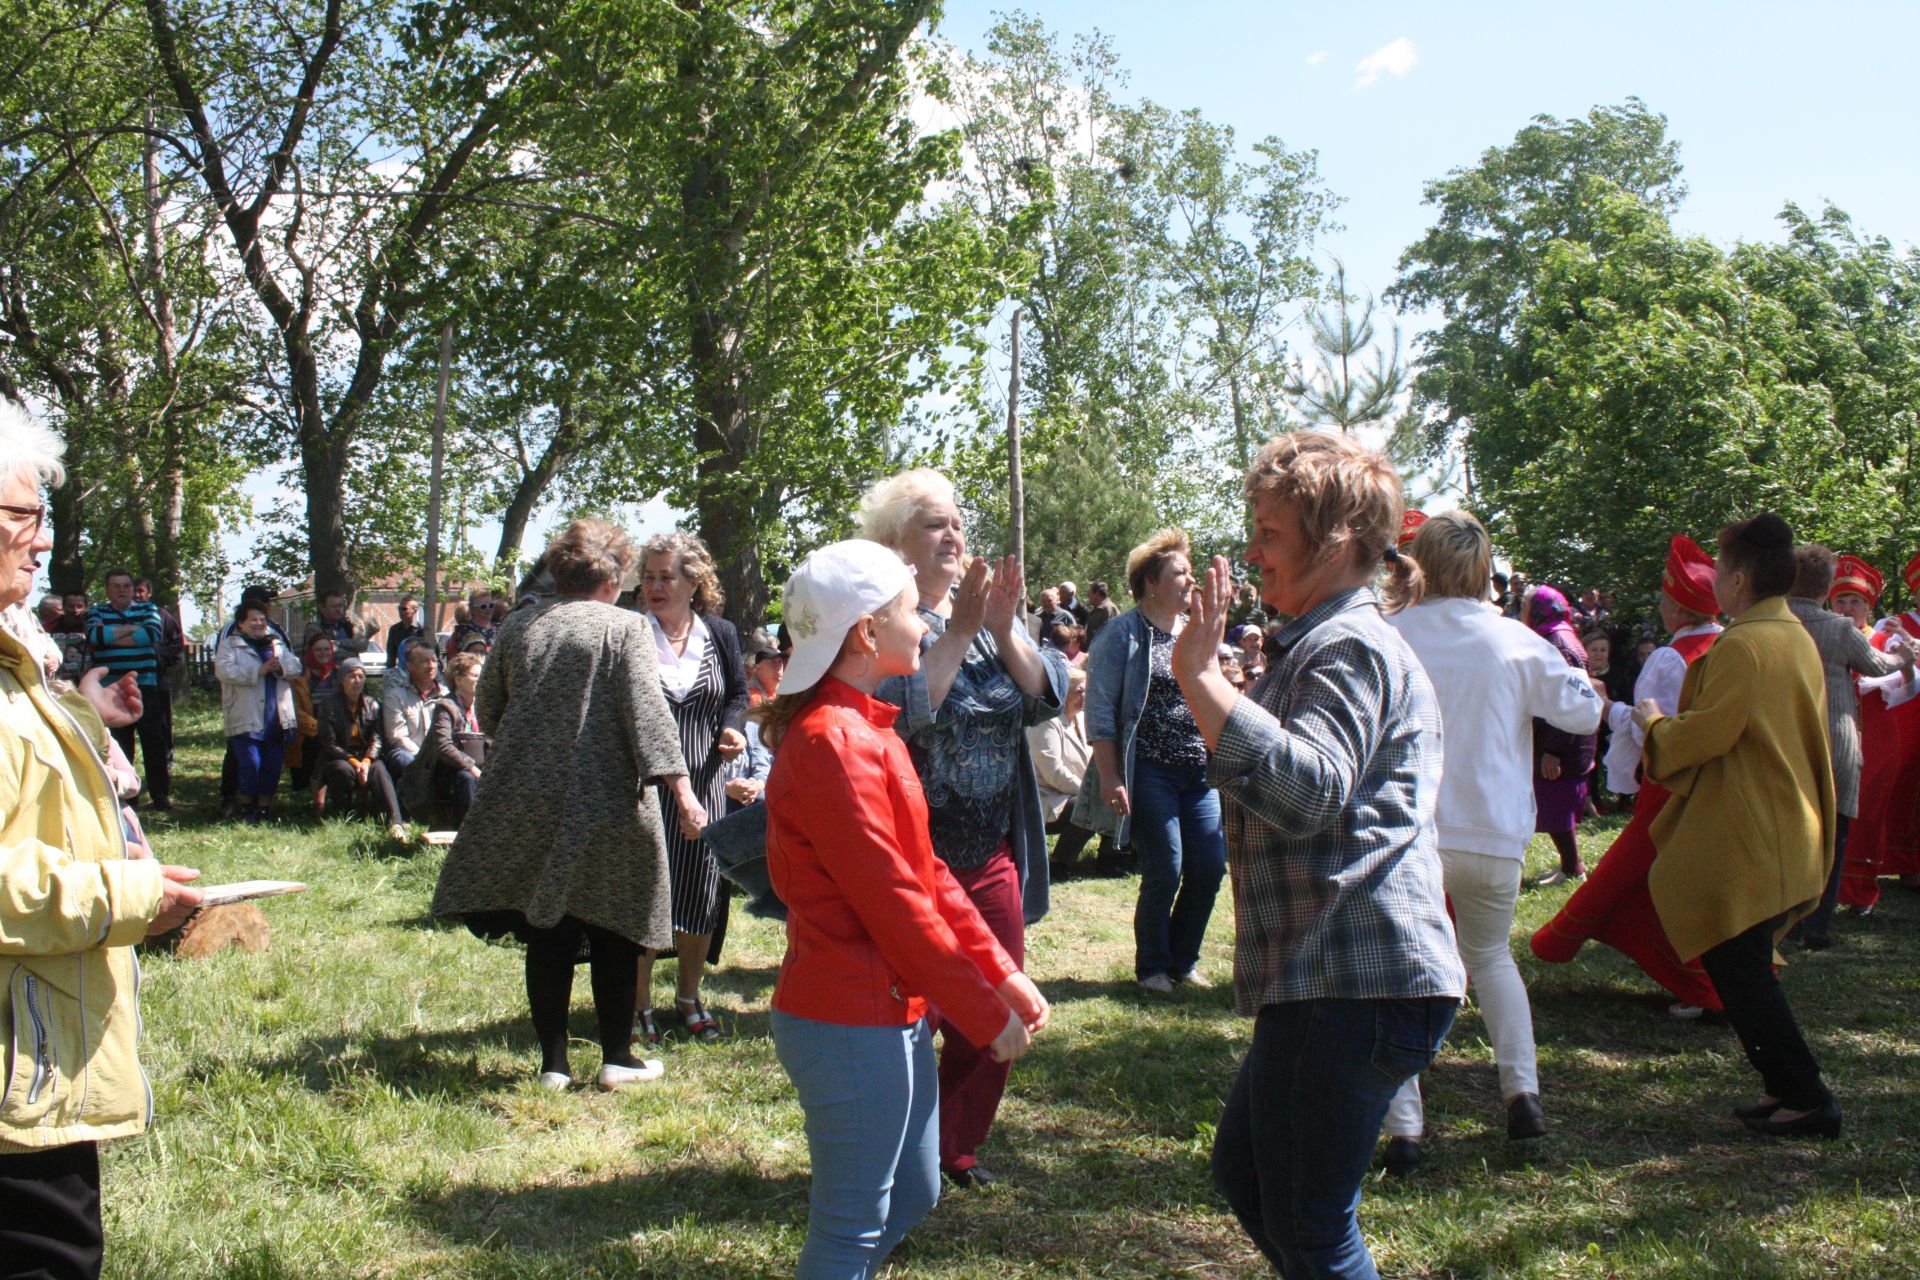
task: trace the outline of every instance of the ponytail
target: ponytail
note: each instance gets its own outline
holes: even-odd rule
[[[1403,553],[1395,546],[1389,545],[1383,552],[1386,577],[1383,587],[1386,614],[1392,615],[1423,602],[1426,592],[1426,579],[1420,565],[1410,556]]]

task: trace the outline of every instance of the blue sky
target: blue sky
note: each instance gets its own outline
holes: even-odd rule
[[[1679,142],[1689,193],[1676,222],[1721,242],[1776,238],[1775,216],[1787,199],[1814,209],[1829,200],[1852,213],[1861,229],[1907,245],[1919,237],[1920,171],[1913,132],[1920,119],[1920,81],[1909,65],[1920,23],[1917,4],[1540,3],[1298,4],[1236,0],[1047,0],[1025,8],[1062,36],[1098,29],[1110,37],[1135,94],[1233,126],[1244,143],[1277,134],[1291,147],[1317,149],[1326,185],[1348,201],[1337,216],[1347,228],[1326,245],[1346,261],[1352,283],[1380,293],[1393,279],[1399,254],[1429,223],[1421,185],[1506,140],[1538,113],[1568,117],[1636,95],[1667,118]],[[949,0],[937,34],[964,49],[981,50],[999,4]],[[1360,62],[1384,50],[1387,69],[1361,88]]]

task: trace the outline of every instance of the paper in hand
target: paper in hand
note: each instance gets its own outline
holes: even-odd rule
[[[247,900],[303,892],[309,887],[305,883],[271,880],[250,880],[206,887],[202,891],[202,907],[214,907]]]

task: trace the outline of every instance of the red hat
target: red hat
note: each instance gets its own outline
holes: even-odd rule
[[[1917,555],[1909,561],[1902,571],[1903,580],[1907,586],[1910,596],[1920,600],[1920,555]]]
[[[1848,593],[1858,594],[1867,599],[1870,605],[1876,605],[1884,588],[1884,576],[1872,566],[1859,557],[1849,554],[1839,557],[1834,581],[1828,596],[1829,603],[1840,595]]]
[[[1407,509],[1404,514],[1401,529],[1396,542],[1397,547],[1404,548],[1412,541],[1418,530],[1430,517],[1424,512],[1417,509]]]
[[[1720,611],[1714,588],[1716,573],[1714,560],[1686,535],[1675,535],[1671,542],[1662,583],[1663,593],[1680,607],[1694,613],[1712,617]]]

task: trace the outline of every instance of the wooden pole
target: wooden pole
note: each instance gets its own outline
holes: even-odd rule
[[[1011,369],[1008,408],[1008,452],[1010,475],[1010,521],[1011,553],[1024,566],[1024,494],[1019,416],[1019,400],[1021,392],[1021,311],[1017,307],[1012,316],[1011,341]]]
[[[435,408],[432,430],[428,524],[423,586],[424,604],[423,629],[428,640],[437,643],[439,549],[444,457],[444,437],[453,327],[450,321],[442,327]]]

